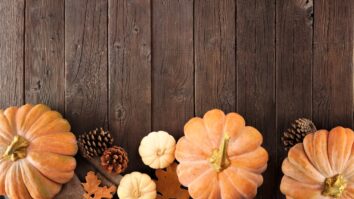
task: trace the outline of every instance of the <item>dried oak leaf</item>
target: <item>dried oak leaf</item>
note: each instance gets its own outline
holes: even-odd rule
[[[158,180],[155,181],[157,186],[157,190],[159,194],[156,199],[187,199],[189,198],[189,194],[187,190],[181,187],[181,185],[179,182],[176,172],[177,163],[172,163],[166,170],[162,169],[159,169],[155,172],[158,179]]]
[[[86,199],[101,199],[105,198],[109,199],[113,197],[113,195],[116,191],[116,187],[115,186],[111,186],[108,188],[107,186],[101,187],[100,188],[101,180],[99,180],[95,173],[91,171],[89,171],[86,176],[85,179],[86,179],[86,183],[82,183],[84,189],[86,193],[83,194],[83,198]]]

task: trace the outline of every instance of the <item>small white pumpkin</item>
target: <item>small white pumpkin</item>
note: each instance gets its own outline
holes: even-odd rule
[[[122,199],[155,199],[157,195],[156,186],[155,182],[146,174],[145,174],[138,172],[133,172],[125,175],[120,182],[117,192],[119,198]]]
[[[139,149],[139,153],[142,158],[143,163],[154,169],[160,169],[168,167],[175,159],[174,155],[176,144],[176,142],[173,136],[172,136],[166,132],[162,131],[157,131],[159,132],[152,132],[143,138],[140,144]]]

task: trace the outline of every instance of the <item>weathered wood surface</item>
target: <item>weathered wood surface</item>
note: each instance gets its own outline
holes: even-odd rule
[[[276,73],[276,127],[277,139],[275,143],[277,149],[275,154],[277,163],[273,169],[275,169],[276,181],[277,186],[280,182],[282,174],[281,169],[282,159],[286,158],[286,152],[282,148],[280,137],[283,131],[289,126],[289,122],[300,117],[312,118],[312,82],[313,50],[312,46],[313,42],[313,5],[310,1],[306,3],[302,3],[293,1],[277,1],[276,8]],[[279,198],[281,195],[280,191],[276,185],[274,192]]]
[[[354,8],[354,2],[350,0],[338,1],[332,1],[320,0],[315,2],[314,40],[313,86],[313,113],[314,121],[323,128],[329,128],[335,125],[352,126],[353,118],[353,41],[353,20]]]
[[[196,115],[201,116],[207,111],[213,108],[220,108],[228,112],[235,111],[236,103],[236,83],[235,42],[235,25],[236,21],[235,0],[209,1],[195,1],[194,8],[194,57],[195,63],[194,67],[195,73],[195,111]]]
[[[99,127],[107,128],[108,124],[107,113],[108,115],[108,106],[107,102],[108,98],[108,80],[107,71],[108,67],[107,52],[107,40],[108,34],[107,30],[108,14],[107,9],[108,4],[107,0],[88,0],[90,1],[82,0],[66,0],[65,5],[65,78],[63,84],[65,81],[65,115],[71,123],[73,132],[78,135],[82,133],[93,129]],[[80,157],[78,166],[76,170],[81,179],[85,176],[86,170],[88,164]]]
[[[64,96],[65,92],[64,75],[64,54],[65,50],[64,45],[64,0],[51,1],[43,0],[26,0],[25,21],[25,49],[24,53],[25,59],[24,71],[25,83],[25,99],[26,103],[34,103],[41,102],[47,104],[52,108],[64,113]]]
[[[173,134],[177,138],[183,135],[183,126],[186,121],[194,115],[194,84],[193,37],[193,0],[174,1],[154,0],[153,3],[154,8],[153,13],[152,28],[153,32],[152,45],[152,71],[153,91],[152,96],[153,100],[152,109],[152,130],[164,130]]]
[[[145,135],[151,131],[151,97],[152,95],[151,90],[151,24],[151,0],[142,1],[138,0],[123,0],[119,1],[113,0],[109,0],[109,7],[108,40],[109,58],[109,78],[108,82],[109,88],[109,99],[108,104],[110,129],[114,134],[117,143],[124,147],[128,152],[130,160],[130,166],[128,171],[132,171],[138,169],[142,171],[147,171],[147,167],[144,167],[138,152],[140,141]]]
[[[16,0],[12,1],[4,1],[0,2],[0,14],[1,12],[0,22],[0,74],[3,76],[0,79],[0,101],[1,109],[8,107],[6,106],[21,105],[24,101],[24,0]]]
[[[283,198],[278,188],[282,174],[280,168],[286,153],[282,148],[280,136],[290,122],[298,117],[311,117],[319,128],[330,128],[336,125],[353,127],[353,26],[354,2],[350,0],[336,1],[314,0],[182,0],[178,1],[160,0],[2,0],[0,7],[0,108],[27,103],[45,103],[62,112],[71,123],[73,132],[79,134],[97,127],[108,128],[113,133],[116,143],[127,149],[130,159],[129,171],[136,170],[153,173],[141,162],[138,152],[139,140],[151,131],[166,130],[178,139],[183,133],[183,125],[193,115],[201,116],[210,108],[220,108],[227,112],[236,111],[242,114],[250,125],[255,126],[264,136],[263,146],[269,151],[270,157],[268,168],[264,175],[264,184],[259,190],[258,198]],[[82,179],[87,169],[96,169],[79,157],[78,175]]]
[[[277,133],[275,130],[276,121],[275,86],[275,18],[274,10],[275,11],[274,1],[264,0],[237,0],[237,35],[236,33],[237,40],[236,58],[237,66],[237,111],[244,116],[248,125],[255,126],[263,134],[264,138],[263,144],[267,149],[269,156],[268,168],[264,175],[264,185],[259,190],[258,198],[263,198],[272,195],[278,190],[278,186],[275,186],[276,179],[277,149]]]

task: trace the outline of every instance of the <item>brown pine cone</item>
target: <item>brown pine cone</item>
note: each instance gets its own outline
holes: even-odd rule
[[[110,132],[108,131],[103,130],[103,128],[97,129],[96,127],[96,129],[83,134],[79,135],[78,139],[78,143],[80,154],[84,157],[88,159],[92,158],[93,157],[101,156],[106,149],[112,146],[114,140]]]
[[[128,163],[129,161],[127,152],[121,147],[117,146],[113,146],[113,147],[106,149],[101,157],[101,166],[110,173],[117,174],[124,172],[124,170],[128,167]]]
[[[316,127],[312,121],[306,118],[299,118],[291,123],[291,125],[287,130],[283,132],[283,134],[281,138],[283,143],[284,149],[287,151],[293,146],[299,143],[303,142],[304,137],[308,134],[316,131]]]

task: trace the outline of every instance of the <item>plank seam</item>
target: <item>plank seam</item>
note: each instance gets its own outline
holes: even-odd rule
[[[26,68],[25,62],[26,56],[25,52],[26,50],[26,0],[24,0],[24,4],[23,17],[23,78],[22,82],[23,88],[22,94],[23,96],[22,103],[24,104],[26,103],[25,86],[26,86],[25,83],[26,74],[25,76]]]
[[[238,47],[237,39],[238,39],[237,34],[237,13],[237,5],[238,1],[236,0],[235,1],[235,29],[234,42],[235,64],[235,106],[234,108],[235,112],[238,112],[238,79],[238,55],[237,51]]]
[[[276,145],[275,156],[275,165],[273,169],[277,170],[279,163],[278,151],[281,147],[279,145],[279,140],[278,142],[279,137],[278,120],[278,111],[277,94],[278,96],[277,89],[277,83],[278,75],[277,70],[278,72],[277,61],[277,5],[276,0],[274,0],[274,42],[274,84],[274,100],[275,106],[274,104],[275,110],[275,114],[274,112],[275,117],[275,121],[274,122],[276,132],[275,135],[276,142],[275,140]],[[277,171],[275,171],[276,179],[277,186],[274,187],[279,187],[279,183],[281,179],[280,173]],[[279,194],[279,190],[275,190],[278,192]],[[282,196],[281,193],[280,196]]]
[[[196,116],[196,68],[195,45],[195,0],[193,0],[193,9],[192,13],[193,17],[193,115]]]
[[[314,107],[313,103],[314,101],[314,97],[313,93],[314,87],[314,63],[315,49],[314,45],[315,25],[315,2],[317,1],[313,1],[313,8],[312,29],[312,56],[311,63],[312,61],[311,72],[311,104],[311,119],[313,120],[314,111],[313,107]]]
[[[106,57],[107,61],[106,74],[107,99],[106,98],[107,102],[106,105],[107,105],[106,109],[107,111],[106,115],[107,121],[107,129],[110,130],[110,73],[109,75],[110,69],[110,64],[109,55],[110,51],[109,44],[109,18],[110,20],[109,13],[109,0],[107,0],[107,4],[106,10],[107,16],[106,33],[107,37],[106,38],[106,47],[107,52]]]
[[[150,130],[151,132],[153,128],[154,130],[154,77],[153,54],[154,54],[153,49],[153,0],[150,0],[150,70],[150,93]]]
[[[66,55],[65,51],[66,47],[65,44],[66,46],[66,28],[65,30],[66,26],[66,0],[63,1],[64,6],[63,10],[64,12],[63,17],[64,15],[64,26],[63,24],[64,28],[63,28],[64,33],[64,37],[63,41],[64,45],[63,44],[64,48],[64,65],[63,63],[64,67],[64,91],[63,104],[64,102],[63,107],[63,113],[65,118],[66,116],[66,90],[67,86],[66,71]]]

